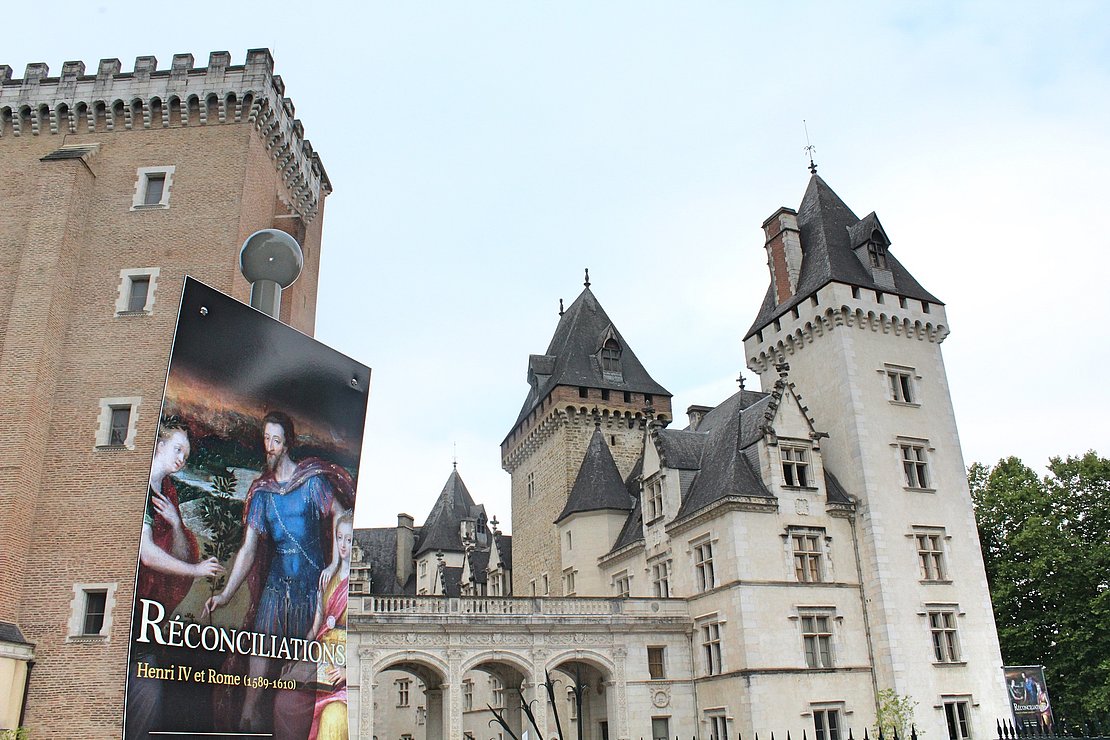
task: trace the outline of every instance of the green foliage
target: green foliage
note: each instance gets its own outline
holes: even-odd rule
[[[898,738],[909,738],[914,724],[914,711],[918,703],[909,696],[897,694],[894,689],[888,688],[879,690],[876,723],[872,731],[877,738],[881,727],[884,737],[893,737],[892,729],[897,731]],[[919,729],[916,734],[920,737],[926,733]]]
[[[968,473],[1004,661],[1010,665],[1044,665],[1049,690],[1057,715],[1078,718],[1110,713],[1110,511],[1110,461],[1091,451],[1081,457],[1051,458],[1048,475],[1042,479],[1015,457],[1006,458],[990,469],[976,462]]]
[[[243,537],[243,520],[244,502],[234,497],[237,485],[236,479],[230,474],[212,476],[214,493],[201,499],[200,510],[202,518],[211,535],[211,541],[204,545],[204,557],[215,557],[226,566],[237,551]],[[222,589],[226,581],[225,575],[211,579],[213,594]]]
[[[0,740],[28,740],[29,736],[29,731],[25,728],[17,728],[15,729],[0,730]]]

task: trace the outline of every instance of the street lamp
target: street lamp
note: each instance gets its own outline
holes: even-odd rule
[[[282,290],[292,284],[300,274],[304,260],[302,250],[296,239],[287,233],[276,229],[265,229],[254,232],[246,239],[242,246],[239,259],[241,273],[252,285],[250,301],[251,306],[275,318],[279,313]]]

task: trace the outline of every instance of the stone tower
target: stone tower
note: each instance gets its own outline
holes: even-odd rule
[[[665,423],[671,419],[670,393],[651,378],[593,294],[587,277],[584,290],[562,315],[545,354],[529,356],[527,379],[530,388],[520,413],[501,446],[502,467],[512,475],[513,549],[513,593],[519,596],[564,594],[563,565],[556,521],[564,511],[595,429],[602,435],[622,478],[628,478],[641,454],[648,414]]]
[[[251,289],[237,269],[238,249],[249,234],[266,227],[286,230],[302,244],[306,263],[299,279],[285,292],[280,319],[304,332],[313,333],[324,199],[332,185],[307,139],[267,49],[254,49],[236,66],[227,52],[212,52],[206,66],[195,67],[192,54],[175,54],[169,67],[159,69],[154,57],[137,57],[133,70],[124,72],[118,59],[105,59],[88,75],[82,62],[66,62],[57,77],[43,64],[29,64],[22,79],[13,79],[11,66],[0,67],[0,309],[0,631],[0,668],[0,728],[19,723],[21,698],[27,689],[25,723],[36,737],[108,737],[120,734],[128,639],[144,491],[183,279],[187,273],[245,302]],[[28,682],[25,666],[35,664]]]
[[[935,737],[960,737],[962,725],[988,726],[1006,711],[999,646],[940,345],[949,332],[944,305],[920,285],[890,251],[891,241],[874,212],[859,219],[819,176],[813,175],[798,211],[781,207],[764,224],[771,283],[758,316],[744,339],[746,361],[768,391],[778,377],[774,365],[784,362],[816,418],[823,419],[830,437],[821,445],[829,468],[835,470],[846,491],[858,500],[856,519],[869,634],[878,686],[916,699],[918,727],[928,727]]]

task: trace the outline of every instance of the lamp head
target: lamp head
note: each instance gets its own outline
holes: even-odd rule
[[[243,244],[240,254],[240,270],[247,281],[253,284],[259,281],[270,281],[276,283],[282,288],[286,288],[297,279],[303,266],[303,252],[297,241],[288,233],[275,229],[263,229],[250,235]]]

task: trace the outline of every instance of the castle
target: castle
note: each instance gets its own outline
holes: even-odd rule
[[[306,264],[298,281],[285,291],[280,319],[304,332],[313,333],[323,207],[332,184],[305,134],[268,50],[252,49],[242,64],[232,64],[229,52],[212,52],[206,65],[196,66],[192,54],[176,54],[167,68],[144,55],[126,72],[118,59],[105,59],[89,74],[81,61],[66,62],[54,77],[45,64],[29,64],[22,78],[0,65],[0,299],[0,609],[0,729],[26,725],[34,737],[120,737],[130,621],[146,481],[183,279],[187,273],[245,302],[251,289],[238,271],[237,256],[245,237],[262,228],[277,228],[292,234],[302,245]]]
[[[502,464],[512,477],[513,536],[502,534],[454,469],[422,526],[401,514],[396,528],[359,531],[350,605],[350,709],[355,736],[437,740],[490,735],[488,701],[515,733],[533,726],[515,697],[521,691],[544,738],[571,727],[590,738],[732,737],[772,731],[836,740],[872,724],[884,689],[916,701],[916,723],[933,738],[984,739],[1006,710],[999,651],[940,347],[948,332],[944,306],[901,266],[875,213],[860,218],[815,174],[797,210],[782,207],[763,224],[771,285],[743,339],[744,360],[762,384],[710,406],[691,406],[685,429],[674,423],[669,393],[641,363],[588,284],[562,315],[546,351],[528,357],[526,397],[501,446]],[[249,289],[234,260],[245,237],[262,227],[286,230],[302,243],[306,268],[285,294],[280,319],[308,334],[313,330],[323,204],[332,187],[265,50],[250,50],[241,66],[219,51],[197,68],[191,55],[175,55],[168,70],[141,56],[128,73],[112,58],[87,75],[81,62],[67,62],[54,78],[44,64],[30,64],[20,80],[0,65],[0,230],[0,378],[0,727],[27,725],[36,737],[118,737],[144,484],[181,283],[186,272],[245,302]],[[555,705],[547,702],[547,677],[555,679]]]
[[[487,737],[491,705],[515,734],[536,728],[520,709],[519,688],[544,738],[558,731],[590,738],[748,737],[772,731],[835,740],[874,725],[883,696],[909,697],[918,731],[952,740],[987,737],[1007,708],[998,643],[940,347],[949,330],[943,304],[917,282],[890,250],[891,240],[874,212],[860,219],[814,171],[798,209],[779,208],[763,225],[771,286],[743,338],[746,365],[760,377],[761,391],[741,390],[714,406],[690,406],[686,428],[673,428],[669,393],[645,369],[586,281],[584,290],[561,316],[546,352],[528,357],[526,399],[501,446],[502,464],[512,477],[512,538],[501,534],[454,470],[422,528],[402,514],[396,528],[360,531],[361,577],[351,586],[352,652],[360,663],[350,714],[361,737],[416,739]],[[548,676],[554,678],[555,703],[546,699]]]

